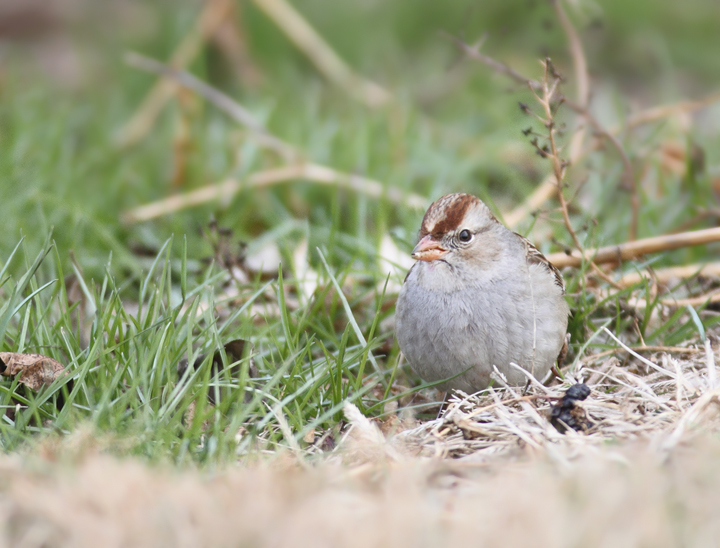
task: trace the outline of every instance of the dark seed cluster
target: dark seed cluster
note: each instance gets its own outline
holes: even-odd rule
[[[565,394],[559,402],[551,410],[550,422],[561,433],[565,433],[568,427],[578,431],[587,431],[592,425],[587,416],[584,409],[576,402],[584,400],[590,395],[590,389],[585,383],[578,383],[568,388]]]

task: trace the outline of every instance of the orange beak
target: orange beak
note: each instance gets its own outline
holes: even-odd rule
[[[412,255],[413,259],[430,262],[442,258],[448,251],[440,245],[440,243],[433,239],[430,235],[425,235],[418,243],[413,250]]]

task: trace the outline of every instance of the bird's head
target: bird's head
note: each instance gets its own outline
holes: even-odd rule
[[[422,221],[419,237],[419,241],[413,250],[412,257],[419,261],[443,261],[452,265],[460,260],[464,263],[476,264],[497,255],[499,249],[498,244],[497,232],[504,227],[481,200],[469,194],[457,193],[441,197],[429,207]]]

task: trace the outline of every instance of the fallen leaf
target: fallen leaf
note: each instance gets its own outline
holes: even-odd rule
[[[314,428],[313,428],[307,432],[303,438],[303,441],[308,444],[312,444],[315,440],[315,435],[316,433]]]
[[[59,362],[46,356],[38,354],[28,354],[8,352],[0,352],[0,374],[5,376],[14,377],[20,373],[19,382],[33,390],[37,391],[43,386],[48,386],[63,373],[65,367]]]

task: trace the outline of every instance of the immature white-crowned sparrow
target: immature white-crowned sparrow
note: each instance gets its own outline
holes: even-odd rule
[[[439,386],[443,389],[457,389],[472,393],[487,387],[494,366],[514,385],[522,385],[528,380],[523,373],[509,364],[514,362],[541,380],[564,351],[569,309],[564,297],[564,284],[561,274],[529,241],[501,224],[481,200],[471,195],[458,193],[444,196],[430,206],[422,221],[419,242],[411,254],[417,261],[406,277],[398,298],[396,312],[396,334],[401,349],[409,363],[420,377],[429,382],[456,377]]]

